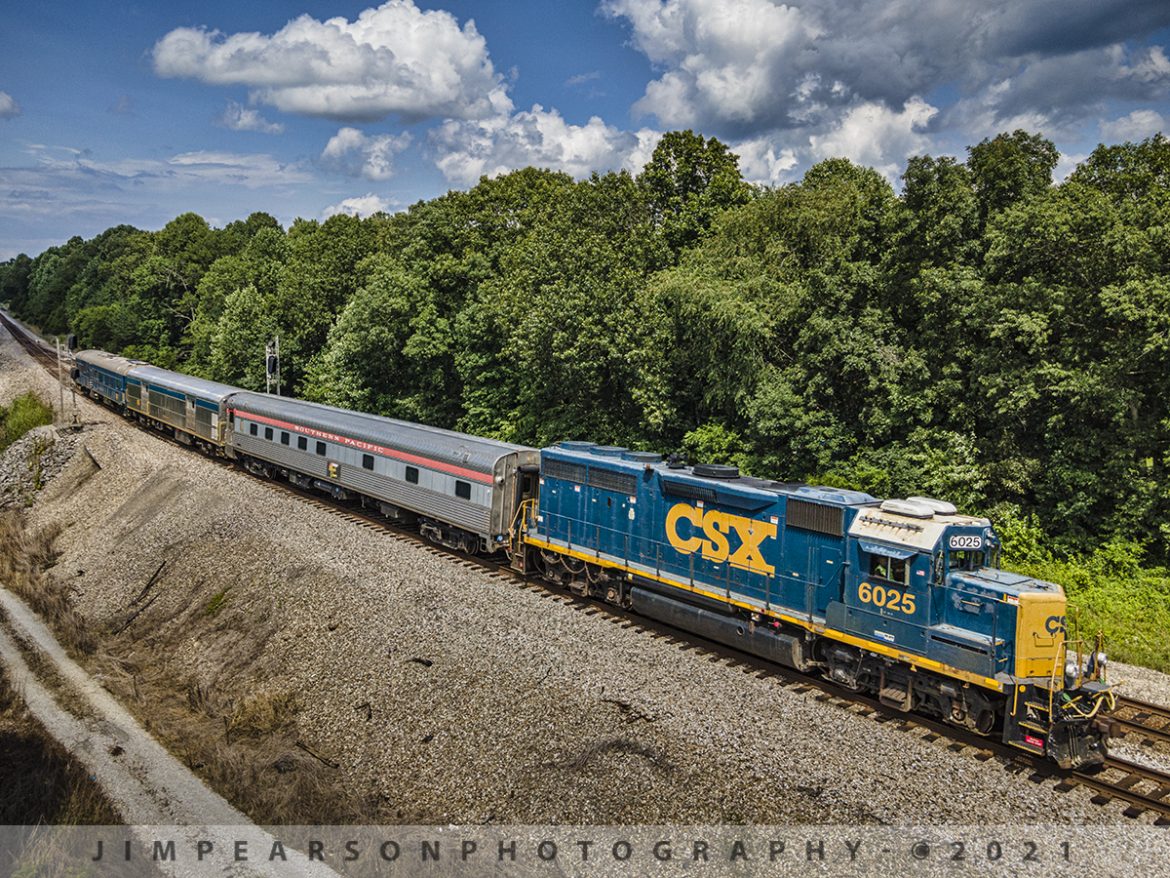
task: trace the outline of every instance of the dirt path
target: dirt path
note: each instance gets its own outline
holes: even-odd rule
[[[261,850],[272,846],[272,836],[251,824],[247,817],[210,789],[158,743],[138,722],[77,664],[70,659],[50,631],[21,599],[0,587],[0,606],[5,618],[0,628],[0,659],[7,668],[10,679],[38,722],[92,773],[128,825],[150,828],[150,838],[157,837],[158,826],[166,826],[172,837],[184,838],[190,848],[198,838],[213,841],[216,852],[223,852],[225,861],[217,865],[209,861],[197,866],[178,863],[171,875],[208,875],[229,864],[228,854],[235,839],[252,838]],[[29,664],[21,650],[18,640],[48,666],[83,707],[75,711],[64,707]],[[334,871],[290,852],[290,864],[272,871],[261,864],[249,865],[249,874],[289,876],[291,865],[299,858],[300,874],[308,876],[334,876]]]

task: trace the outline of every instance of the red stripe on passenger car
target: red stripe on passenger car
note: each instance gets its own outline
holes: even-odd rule
[[[486,474],[421,456],[415,455],[356,439],[243,411],[238,409],[231,409],[232,414],[251,420],[333,442],[357,449],[377,453],[390,458],[459,476],[485,484],[492,484],[493,478],[490,474]]]

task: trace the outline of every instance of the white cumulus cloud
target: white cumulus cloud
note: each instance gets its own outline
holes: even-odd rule
[[[759,185],[777,186],[790,180],[799,161],[796,151],[792,148],[779,149],[768,137],[761,137],[731,145],[732,151],[739,156],[739,165],[741,174],[746,181]]]
[[[393,156],[407,147],[412,140],[408,132],[398,136],[388,135],[369,136],[354,127],[342,127],[329,141],[321,154],[320,161],[327,168],[349,175],[379,181],[389,179],[394,173]]]
[[[364,218],[380,212],[389,212],[395,203],[371,192],[364,195],[347,198],[336,204],[326,207],[323,213],[325,219],[335,215],[342,214]]]
[[[216,123],[228,129],[240,131],[251,131],[269,134],[278,134],[284,132],[284,125],[267,120],[255,109],[247,108],[235,101],[229,101],[223,113],[216,119]]]
[[[436,164],[449,181],[461,185],[472,185],[483,176],[494,177],[523,167],[534,166],[562,171],[580,180],[595,171],[602,172],[624,168],[636,173],[650,156],[659,135],[646,129],[636,133],[621,131],[594,115],[583,125],[569,124],[556,109],[546,110],[538,103],[529,110],[472,122],[449,120],[431,132],[431,145]]]
[[[210,84],[248,86],[252,102],[271,105],[283,111],[347,121],[372,121],[395,114],[409,120],[433,117],[477,118],[512,109],[505,88],[490,59],[485,41],[470,20],[461,27],[453,15],[443,10],[421,11],[412,0],[391,0],[361,12],[353,22],[341,17],[320,21],[304,14],[271,35],[249,32],[227,35],[210,29],[185,27],[170,31],[153,48],[154,68],[160,76],[196,79]]]
[[[879,104],[893,109],[937,88],[958,85],[968,99],[1010,78],[1014,86],[989,107],[994,131],[1009,119],[1027,117],[1094,119],[1106,98],[1155,99],[1170,92],[1170,61],[1163,46],[1132,47],[1170,24],[1170,6],[1163,0],[1001,0],[966,3],[951,0],[601,0],[602,13],[628,23],[632,42],[659,70],[634,108],[670,127],[690,126],[748,139],[780,128],[822,133],[855,107]]]
[[[15,117],[21,113],[21,109],[19,105],[11,95],[4,91],[0,91],[0,119],[6,119]]]
[[[601,6],[608,15],[627,18],[632,25],[635,45],[654,63],[666,68],[664,75],[648,84],[643,98],[635,106],[635,112],[656,116],[664,125],[675,127],[710,121],[748,124],[770,115],[785,102],[777,100],[777,81],[791,69],[791,57],[820,36],[821,30],[815,19],[794,5],[779,4],[764,0],[607,0]]]
[[[925,151],[931,142],[923,130],[938,110],[917,96],[907,101],[899,113],[876,103],[866,103],[850,109],[842,118],[837,126],[825,134],[810,136],[810,144],[813,154],[821,158],[844,157],[856,163],[872,167],[891,178],[900,172],[904,158]]]
[[[1140,141],[1160,132],[1165,132],[1167,128],[1166,119],[1155,110],[1137,110],[1114,120],[1100,123],[1101,136],[1108,142],[1114,143],[1124,141]]]

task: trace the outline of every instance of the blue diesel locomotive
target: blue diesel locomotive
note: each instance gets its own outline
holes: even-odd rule
[[[958,514],[951,504],[928,498],[881,501],[865,493],[742,477],[734,467],[665,463],[659,455],[572,441],[542,451],[539,501],[530,501],[522,512],[522,553],[514,554],[513,565],[534,568],[569,587],[802,671],[818,671],[853,691],[871,693],[891,708],[926,713],[1050,759],[1066,769],[1102,763],[1112,694],[1105,680],[1101,648],[1066,640],[1065,597],[1059,586],[997,569],[998,541],[987,519]]]

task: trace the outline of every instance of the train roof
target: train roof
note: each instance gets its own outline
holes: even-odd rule
[[[537,452],[534,448],[385,417],[342,409],[301,400],[239,390],[227,401],[230,408],[272,419],[288,421],[295,428],[298,424],[341,434],[351,438],[456,465],[484,473],[493,473],[496,463],[502,458],[517,452]]]
[[[867,506],[879,503],[878,499],[864,492],[821,486],[810,486],[800,482],[785,482],[741,476],[735,468],[676,465],[664,461],[661,454],[629,450],[618,447],[597,445],[589,442],[567,441],[543,450],[557,457],[588,465],[628,471],[634,473],[643,471],[648,467],[658,472],[664,482],[689,484],[698,488],[707,488],[719,494],[730,493],[744,494],[764,492],[771,495],[780,495],[840,506]]]
[[[144,361],[131,359],[99,350],[86,350],[78,352],[74,355],[75,362],[82,362],[105,369],[116,374],[124,376],[128,374],[131,369],[137,366],[145,365]]]
[[[157,385],[218,404],[228,396],[240,390],[240,388],[225,384],[163,369],[149,365],[133,365],[130,371],[130,376]]]

